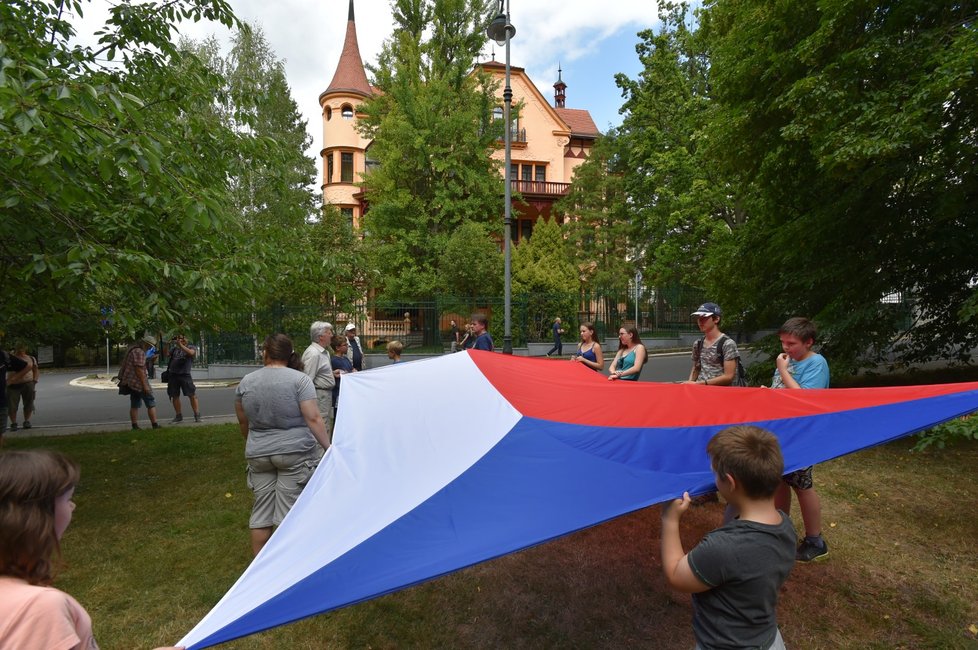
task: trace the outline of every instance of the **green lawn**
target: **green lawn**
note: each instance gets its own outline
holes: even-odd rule
[[[102,648],[150,648],[180,639],[226,591],[250,561],[247,522],[252,497],[245,484],[243,443],[234,425],[8,440],[8,448],[58,448],[80,462],[83,473],[73,522],[64,539],[65,565],[55,584],[76,596],[90,611]],[[816,472],[832,555],[826,562],[796,566],[784,590],[779,616],[786,641],[791,648],[976,648],[978,556],[975,551],[978,443],[965,443],[941,452],[910,453],[911,440],[905,440],[821,465]],[[668,591],[661,576],[658,554],[658,506],[544,545],[492,561],[407,590],[228,644],[234,648],[691,648],[689,597]],[[720,505],[696,508],[683,520],[686,548],[719,522]]]

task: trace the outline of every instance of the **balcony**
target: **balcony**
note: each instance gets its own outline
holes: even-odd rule
[[[543,198],[556,199],[565,196],[569,191],[570,183],[566,183],[546,181],[536,181],[511,179],[511,191],[520,193],[525,198]]]

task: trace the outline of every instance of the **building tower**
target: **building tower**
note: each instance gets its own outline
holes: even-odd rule
[[[368,81],[358,46],[353,0],[349,0],[348,20],[343,48],[332,80],[327,88],[318,98],[322,111],[324,148],[320,151],[323,162],[323,179],[322,188],[324,204],[337,206],[344,217],[355,227],[359,227],[363,209],[362,193],[357,184],[361,181],[367,164],[366,155],[370,142],[362,137],[356,129],[357,107],[374,93]]]
[[[562,71],[559,64],[558,69],[558,80],[553,86],[555,90],[554,103],[555,108],[565,108],[565,92],[567,85],[562,80],[561,75]]]

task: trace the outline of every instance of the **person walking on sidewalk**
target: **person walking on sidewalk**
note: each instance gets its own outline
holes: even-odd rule
[[[562,327],[561,320],[559,317],[555,317],[552,327],[554,345],[547,353],[548,358],[556,352],[557,356],[562,356],[562,335],[565,331]]]
[[[172,425],[183,421],[180,398],[181,390],[184,396],[188,397],[194,414],[194,421],[199,423],[201,420],[198,399],[196,395],[196,389],[192,376],[192,365],[197,353],[197,347],[189,343],[185,335],[178,333],[171,341],[169,349],[169,358],[167,370],[164,374],[167,385],[167,393],[173,404],[175,416],[171,421]]]

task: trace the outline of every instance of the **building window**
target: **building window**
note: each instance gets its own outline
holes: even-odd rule
[[[532,177],[533,165],[522,165],[522,181],[531,181]]]
[[[344,104],[341,110],[343,119],[352,119],[354,116],[354,110],[352,106],[348,104]]]
[[[326,105],[324,113],[327,121],[331,120],[332,111],[331,107],[327,106]]]
[[[519,164],[513,163],[510,167],[510,180],[518,180],[519,177],[518,172]]]
[[[546,166],[542,165],[536,165],[535,168],[535,180],[538,182],[546,182]]]
[[[354,171],[353,168],[353,152],[341,152],[341,182],[348,183],[352,183]]]
[[[519,223],[521,229],[520,236],[521,240],[529,239],[531,237],[534,225],[532,220],[528,219],[521,219]]]
[[[333,156],[333,152],[328,152],[326,155],[326,174],[325,183],[329,184],[333,182],[333,175],[334,167]]]
[[[493,110],[492,116],[494,121],[501,121],[504,116],[504,112],[502,107],[497,106]]]
[[[341,208],[341,215],[344,221],[348,225],[352,228],[353,226],[353,208],[347,208]]]

